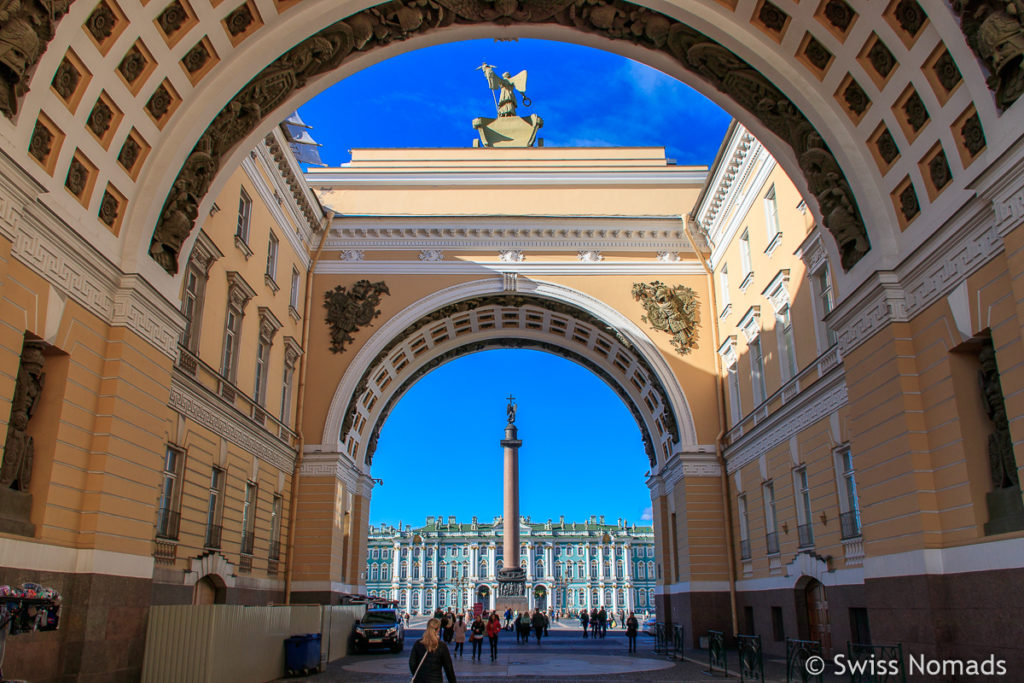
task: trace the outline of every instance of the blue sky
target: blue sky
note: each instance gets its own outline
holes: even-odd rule
[[[503,451],[499,443],[505,435],[507,396],[511,393],[518,400],[517,425],[523,445],[520,451],[520,512],[539,522],[565,515],[567,521],[581,521],[592,514],[606,515],[606,522],[621,517],[640,523],[651,500],[644,479],[649,467],[638,426],[621,400],[601,379],[583,367],[548,353],[521,349],[483,351],[452,361],[426,375],[398,402],[382,429],[371,473],[385,482],[374,489],[370,511],[371,523],[423,523],[426,515],[454,515],[463,522],[475,515],[488,522],[503,509]]]
[[[538,114],[545,122],[540,134],[547,146],[664,146],[668,157],[682,164],[711,164],[732,117],[688,86],[660,72],[623,57],[592,48],[556,42],[524,39],[517,42],[465,41],[426,48],[400,55],[358,72],[330,88],[300,108],[302,119],[314,128],[311,135],[324,146],[321,151],[323,162],[333,166],[349,160],[348,149],[364,147],[468,147],[477,135],[470,122],[476,117],[494,117],[496,108],[479,66],[484,61],[495,66],[496,73],[528,71],[527,94],[533,106],[518,109],[520,115]]]
[[[580,366],[543,352],[513,350],[478,353],[440,367],[419,381],[397,405],[382,429],[372,475],[386,482],[373,491],[370,522],[422,524],[427,515],[454,515],[467,522],[474,514],[484,521],[502,513],[502,440],[507,394],[518,396],[520,435],[524,442],[520,461],[521,513],[540,521],[565,515],[567,521],[580,521],[593,514],[639,522],[649,517],[650,497],[643,478],[648,466],[637,425],[622,402],[601,380]],[[394,57],[346,78],[300,108],[300,114],[322,146],[321,159],[331,166],[347,162],[352,147],[469,147],[476,136],[471,119],[495,116],[495,105],[479,65],[487,61],[498,73],[528,71],[527,94],[533,106],[519,108],[519,115],[538,114],[545,122],[540,134],[547,146],[664,146],[668,157],[683,165],[711,165],[732,117],[688,86],[637,62],[592,48],[538,40],[503,42],[476,40],[436,46]]]

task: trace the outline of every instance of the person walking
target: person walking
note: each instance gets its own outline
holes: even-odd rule
[[[492,662],[497,659],[497,651],[499,634],[502,629],[501,623],[496,613],[493,612],[487,625],[486,632],[489,639],[491,659]]]
[[[472,648],[471,659],[480,660],[482,657],[482,645],[486,630],[486,625],[481,615],[477,616],[474,620],[471,626],[471,636],[470,636]]]
[[[584,639],[588,638],[588,627],[590,620],[588,612],[586,610],[582,610],[580,614],[580,623],[582,627]]]
[[[454,651],[457,656],[461,657],[464,652],[464,645],[466,637],[467,625],[464,621],[462,615],[459,616],[453,628],[453,635],[455,643]]]
[[[535,609],[532,619],[532,624],[535,634],[537,644],[540,645],[542,636],[545,628],[546,619],[542,612],[538,609]]]
[[[607,630],[607,613],[604,607],[602,606],[598,613],[598,625],[600,633],[600,638],[605,638]]]
[[[638,621],[633,612],[630,612],[628,619],[626,621],[626,632],[629,648],[628,653],[636,653],[636,641],[638,629]]]
[[[442,633],[442,637],[446,644],[450,644],[454,635],[455,617],[450,608],[444,616],[442,623],[443,628]]]
[[[518,616],[517,628],[524,644],[528,644],[529,640],[532,623],[531,617],[528,611],[524,611]]]
[[[444,679],[449,683],[456,683],[456,678],[448,646],[440,638],[439,633],[440,623],[438,619],[431,619],[428,623],[421,639],[415,643],[410,654],[409,665],[413,683],[443,683]]]

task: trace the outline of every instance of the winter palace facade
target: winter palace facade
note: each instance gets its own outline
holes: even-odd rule
[[[563,517],[556,522],[533,523],[529,517],[521,517],[521,566],[527,570],[529,606],[570,612],[592,607],[653,612],[656,580],[653,527],[629,524],[620,519],[615,524],[606,524],[603,516],[593,516],[583,522],[566,522]],[[453,517],[428,517],[422,527],[384,525],[370,526],[366,570],[368,595],[397,601],[399,608],[414,614],[432,613],[437,608],[461,611],[480,601],[485,609],[493,607],[496,590],[496,573],[504,564],[502,545],[502,518],[498,516],[490,523],[480,523],[475,516],[470,523],[459,523]]]

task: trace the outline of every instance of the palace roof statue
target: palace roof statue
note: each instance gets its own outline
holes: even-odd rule
[[[522,117],[517,114],[517,107],[520,101],[523,106],[529,107],[533,104],[526,94],[527,71],[523,70],[514,76],[507,72],[498,77],[492,64],[483,63],[477,69],[483,71],[494,100],[497,118],[475,118],[472,125],[479,131],[480,139],[474,142],[474,146],[495,147],[532,147],[537,140],[537,132],[543,125],[542,119],[534,113],[527,117]]]

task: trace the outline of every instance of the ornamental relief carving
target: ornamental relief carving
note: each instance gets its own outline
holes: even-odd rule
[[[21,100],[28,91],[28,86],[37,63],[55,34],[59,22],[68,11],[73,0],[32,0],[22,1],[6,0],[0,4],[0,109],[9,120],[16,115]]]
[[[311,36],[268,65],[230,100],[200,137],[172,185],[159,216],[150,245],[150,255],[171,274],[177,272],[180,247],[193,228],[200,204],[227,153],[262,123],[264,118],[312,78],[336,68],[357,51],[367,51],[455,24],[495,23],[503,26],[518,23],[558,24],[615,40],[623,40],[666,53],[698,77],[735,100],[792,149],[805,178],[809,192],[817,198],[824,223],[837,240],[843,267],[849,269],[871,248],[853,192],[832,152],[813,126],[786,95],[768,79],[728,49],[694,29],[664,15],[621,0],[548,0],[542,3],[518,0],[496,3],[485,0],[396,0],[358,13]]]

